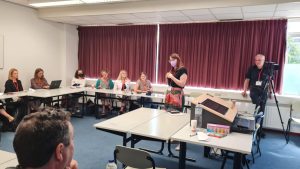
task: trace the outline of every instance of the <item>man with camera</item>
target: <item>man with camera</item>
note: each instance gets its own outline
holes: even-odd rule
[[[263,112],[264,114],[266,102],[267,101],[268,93],[269,93],[271,97],[271,91],[269,85],[269,77],[270,79],[269,73],[270,69],[265,62],[265,56],[261,54],[257,54],[255,57],[255,65],[251,66],[246,74],[246,77],[244,82],[244,86],[242,94],[244,97],[248,97],[246,92],[250,87],[250,95],[252,102],[252,103],[256,105],[256,107],[260,106],[260,108],[258,112]]]

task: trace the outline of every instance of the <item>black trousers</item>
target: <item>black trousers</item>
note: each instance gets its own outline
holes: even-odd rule
[[[26,101],[23,98],[21,99],[16,102],[7,102],[6,105],[6,110],[10,115],[14,116],[15,120],[15,124],[18,125],[25,115],[29,114],[28,113]]]

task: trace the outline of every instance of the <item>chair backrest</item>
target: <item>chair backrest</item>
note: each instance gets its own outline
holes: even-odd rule
[[[126,147],[118,145],[115,150],[114,153],[115,162],[119,161],[126,166],[132,167],[135,168],[151,168],[155,169],[155,165],[154,161],[148,152],[138,149]]]
[[[259,113],[260,107],[261,106],[257,106],[255,109],[254,114],[254,116],[258,115],[260,112]]]
[[[255,142],[257,137],[257,133],[260,128],[260,123],[256,123],[254,133],[253,131],[253,135],[252,142]]]

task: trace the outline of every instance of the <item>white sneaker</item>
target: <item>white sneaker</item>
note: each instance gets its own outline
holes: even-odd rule
[[[178,144],[175,149],[177,151],[181,150],[180,149],[180,145]]]

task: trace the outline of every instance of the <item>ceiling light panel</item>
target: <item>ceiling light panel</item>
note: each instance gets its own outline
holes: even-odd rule
[[[32,3],[28,4],[31,6],[40,8],[43,7],[59,6],[73,5],[80,4],[84,3],[80,0],[65,0],[63,1],[50,1],[46,2]]]

